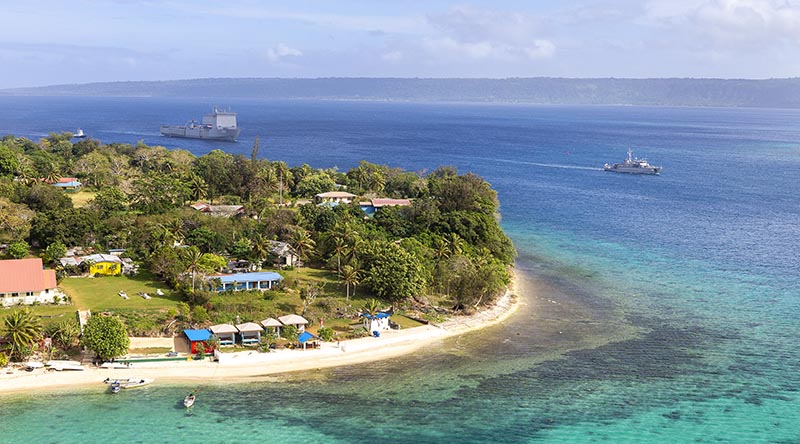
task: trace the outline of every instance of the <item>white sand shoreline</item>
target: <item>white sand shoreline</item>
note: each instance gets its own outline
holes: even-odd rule
[[[201,361],[172,361],[134,364],[131,368],[121,369],[87,368],[83,371],[55,371],[40,369],[29,372],[21,370],[0,374],[0,393],[42,391],[100,384],[105,378],[126,378],[130,377],[153,378],[158,382],[177,383],[187,383],[212,380],[230,382],[250,381],[267,375],[356,364],[392,358],[414,352],[433,342],[500,323],[510,317],[520,306],[519,288],[520,279],[514,274],[511,288],[490,308],[469,316],[457,316],[438,325],[428,325],[405,330],[384,332],[379,338],[370,337],[341,341],[341,348],[335,343],[323,343],[321,348],[310,350],[280,350],[269,353],[260,353],[253,351],[226,353],[221,362]]]

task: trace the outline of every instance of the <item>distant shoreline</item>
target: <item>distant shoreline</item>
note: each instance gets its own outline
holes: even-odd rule
[[[495,79],[489,78],[214,78],[156,81],[124,81],[0,89],[0,96],[105,97],[265,99],[280,100],[357,101],[407,103],[427,102],[436,103],[482,103],[548,105],[594,105],[682,107],[785,108],[800,108],[800,78],[766,79],[666,78],[577,78],[532,77]]]
[[[247,351],[228,354],[225,364],[208,361],[172,361],[161,363],[143,363],[127,369],[87,368],[83,371],[56,371],[41,369],[28,372],[23,369],[14,369],[11,374],[0,372],[0,393],[36,392],[40,393],[58,389],[94,386],[102,390],[102,381],[107,378],[127,378],[131,377],[154,378],[156,383],[196,383],[209,380],[231,382],[252,382],[266,376],[290,372],[359,364],[392,358],[415,352],[425,346],[441,340],[501,323],[513,315],[521,304],[521,278],[513,273],[511,287],[491,307],[469,316],[456,316],[438,325],[429,325],[398,331],[387,331],[378,338],[367,337],[334,343],[323,343],[320,349],[303,351],[295,350],[282,350],[265,354]]]

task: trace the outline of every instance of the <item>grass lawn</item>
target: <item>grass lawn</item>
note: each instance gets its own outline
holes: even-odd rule
[[[179,296],[175,294],[164,284],[155,281],[150,273],[143,271],[134,277],[122,276],[111,276],[91,278],[65,278],[61,283],[61,288],[72,298],[73,304],[72,310],[112,311],[118,309],[137,309],[144,310],[174,308],[180,300]],[[151,299],[147,300],[138,295],[138,291],[150,294]],[[129,297],[127,301],[117,294],[121,290],[126,292]],[[155,291],[160,288],[165,296],[158,296]]]
[[[89,200],[94,199],[96,192],[90,191],[82,190],[76,193],[69,193],[68,195],[72,200],[74,208],[80,208],[86,206]]]

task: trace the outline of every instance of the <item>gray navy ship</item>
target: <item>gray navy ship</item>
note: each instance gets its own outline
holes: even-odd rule
[[[180,126],[168,125],[162,125],[160,129],[160,133],[165,136],[198,139],[204,139],[235,142],[241,131],[237,126],[236,113],[227,111],[221,111],[215,107],[213,113],[203,116],[202,123],[198,123],[192,120],[185,125]]]
[[[659,166],[650,165],[645,159],[633,158],[631,149],[628,149],[627,156],[623,163],[607,164],[604,165],[604,171],[634,174],[638,174],[659,175],[662,168]]]

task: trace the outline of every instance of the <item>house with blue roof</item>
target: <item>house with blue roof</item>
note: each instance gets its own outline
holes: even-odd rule
[[[281,283],[283,278],[280,274],[273,272],[248,272],[246,273],[238,273],[212,276],[207,279],[213,282],[218,280],[219,285],[214,290],[218,292],[231,291],[256,290],[264,291],[270,290]]]
[[[363,319],[364,323],[364,327],[369,333],[374,335],[375,332],[390,330],[389,319],[392,313],[386,312],[378,312],[374,314],[365,313],[361,315]]]

